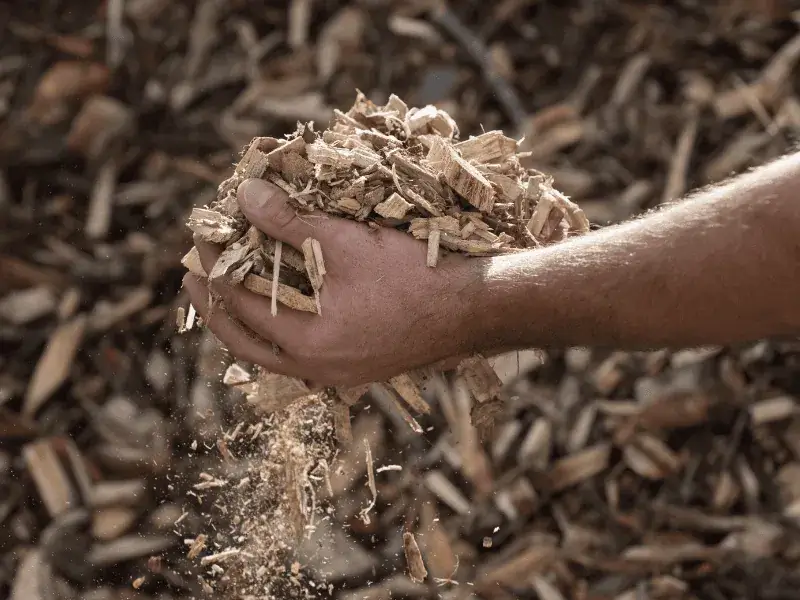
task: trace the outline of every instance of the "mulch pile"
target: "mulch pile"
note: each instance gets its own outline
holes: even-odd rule
[[[579,205],[595,228],[624,219],[787,151],[800,127],[798,19],[789,2],[746,0],[712,5],[684,1],[665,7],[625,1],[454,3],[445,9],[430,1],[288,2],[110,0],[73,6],[55,0],[39,6],[0,6],[5,33],[0,40],[0,561],[0,594],[17,600],[197,597],[220,584],[239,528],[221,490],[248,477],[240,445],[257,445],[264,430],[240,392],[222,383],[229,356],[202,327],[178,335],[175,314],[187,304],[180,283],[192,234],[185,225],[193,209],[210,205],[253,137],[282,138],[310,120],[323,132],[337,108],[351,106],[357,88],[381,107],[395,94],[412,106],[434,105],[456,119],[462,138],[494,130],[520,140],[521,166],[554,176],[553,186]],[[422,433],[415,433],[399,415],[391,390],[376,385],[352,411],[352,444],[343,448],[330,475],[330,511],[285,565],[286,578],[322,597],[361,598],[788,598],[797,588],[800,432],[797,405],[800,343],[762,341],[746,347],[641,353],[601,353],[576,348],[547,354],[524,353],[494,365],[506,382],[506,407],[489,440],[481,441],[470,421],[471,397],[459,380],[437,376],[423,392],[432,412],[417,417]]]

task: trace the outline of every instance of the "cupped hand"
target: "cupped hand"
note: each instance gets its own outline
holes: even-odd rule
[[[470,327],[473,290],[480,278],[476,260],[448,252],[434,269],[426,266],[426,244],[403,232],[385,227],[374,229],[357,222],[322,214],[298,215],[281,189],[261,180],[246,180],[238,189],[239,205],[250,222],[267,235],[299,249],[306,238],[315,238],[321,245],[327,272],[320,293],[321,315],[294,310],[280,304],[275,317],[270,312],[271,300],[243,288],[215,280],[210,289],[223,300],[225,310],[210,310],[208,280],[189,274],[183,279],[194,306],[211,330],[236,358],[261,365],[269,371],[308,380],[320,385],[352,386],[368,382],[385,380],[400,373],[471,352]],[[210,272],[222,248],[194,239],[206,273]]]

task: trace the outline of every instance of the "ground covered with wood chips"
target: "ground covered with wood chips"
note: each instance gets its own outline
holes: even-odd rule
[[[456,120],[461,140],[495,130],[519,141],[520,166],[553,176],[552,186],[580,207],[594,228],[622,220],[787,151],[800,129],[798,15],[788,1],[740,0],[712,6],[678,1],[668,8],[636,2],[464,2],[437,9],[432,2],[290,2],[111,0],[72,5],[57,1],[0,8],[6,28],[0,40],[0,595],[16,600],[161,598],[228,597],[515,599],[792,598],[800,581],[800,421],[797,408],[800,343],[761,341],[745,347],[643,353],[567,351],[518,354],[492,364],[507,385],[491,437],[482,441],[469,416],[474,403],[467,383],[453,374],[434,376],[421,391],[430,413],[413,415],[419,431],[409,427],[391,387],[374,384],[351,410],[352,443],[319,445],[335,428],[325,397],[304,401],[287,421],[257,410],[241,391],[222,382],[231,359],[201,326],[177,334],[176,313],[187,304],[179,285],[192,233],[185,225],[193,209],[209,206],[255,136],[283,137],[310,120],[323,132],[339,110],[352,105],[356,88],[379,107],[396,95],[411,107],[435,106]],[[266,458],[284,453],[287,436],[323,450],[310,461],[302,453],[275,472]],[[287,505],[301,514],[276,514]]]

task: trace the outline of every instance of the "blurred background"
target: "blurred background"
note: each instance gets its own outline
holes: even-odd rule
[[[243,417],[242,399],[222,386],[225,353],[203,330],[176,335],[175,309],[185,305],[180,258],[192,243],[185,222],[191,208],[211,202],[245,145],[256,135],[282,136],[309,119],[323,129],[334,108],[349,109],[358,89],[380,104],[393,92],[412,105],[436,104],[455,116],[463,137],[495,128],[522,139],[528,165],[550,174],[598,227],[628,218],[789,151],[800,131],[800,4],[789,0],[730,0],[726,2],[605,0],[389,1],[112,0],[77,2],[0,2],[0,596],[16,600],[178,598],[203,594],[205,567],[187,558],[184,540],[201,533],[211,514],[223,524],[225,509],[191,491],[200,473],[219,464],[218,439]],[[322,580],[334,587],[318,597],[496,599],[795,598],[800,580],[800,422],[797,418],[799,344],[762,341],[748,347],[629,354],[575,349],[547,355],[510,372],[509,409],[489,441],[478,443],[450,391],[438,389],[421,437],[396,420],[388,398],[371,397],[354,410],[354,437],[369,440],[376,464],[400,465],[377,474],[378,498],[370,525],[355,517],[369,499],[362,453],[346,450],[334,492],[341,502],[328,523],[331,560],[299,554],[305,584],[273,597],[317,597],[307,583]],[[430,577],[422,584],[408,579],[401,532],[413,524]]]

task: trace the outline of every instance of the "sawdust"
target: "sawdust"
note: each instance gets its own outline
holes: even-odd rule
[[[233,600],[307,599],[329,597],[332,589],[297,563],[292,553],[299,543],[313,534],[317,523],[332,511],[328,502],[329,468],[335,457],[335,450],[330,400],[323,394],[305,397],[288,409],[277,411],[261,419],[255,414],[251,423],[241,425],[221,438],[227,446],[229,459],[220,465],[224,475],[204,477],[199,485],[212,484],[207,492],[214,495],[214,510],[200,551],[195,553],[195,560],[203,569],[203,586],[212,597]]]

